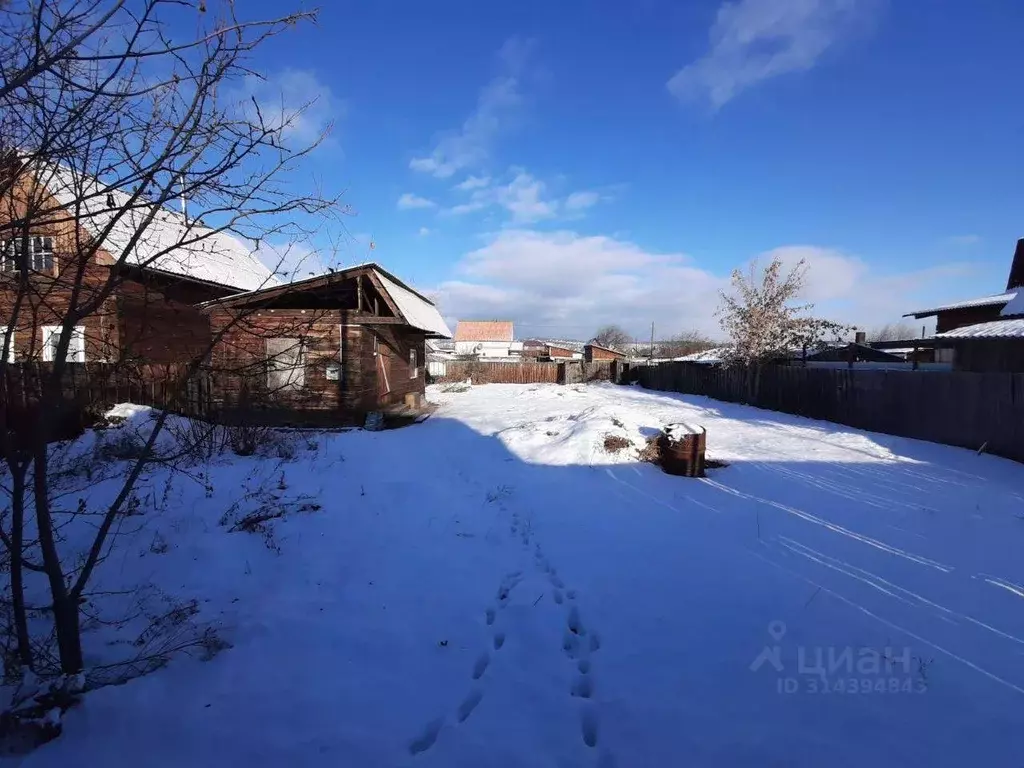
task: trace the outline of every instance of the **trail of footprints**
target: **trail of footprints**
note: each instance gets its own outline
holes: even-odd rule
[[[546,577],[552,588],[552,598],[556,604],[566,606],[565,625],[561,648],[568,661],[575,666],[574,677],[569,692],[570,697],[582,700],[580,719],[580,731],[583,743],[590,748],[596,747],[598,742],[598,716],[590,701],[594,695],[594,682],[592,655],[602,647],[599,635],[585,626],[576,603],[577,590],[567,588],[555,569],[544,555],[540,545],[536,544],[534,550],[534,562],[539,571]],[[470,675],[473,682],[468,693],[456,708],[455,719],[460,724],[468,720],[483,698],[483,691],[477,682],[483,678],[491,662],[491,651],[485,650],[475,659]],[[494,627],[498,616],[498,611],[507,606],[513,590],[523,579],[523,571],[512,571],[502,580],[497,590],[495,604],[485,610],[484,617],[487,627]],[[430,749],[436,741],[444,722],[444,717],[428,722],[420,735],[409,743],[409,752],[415,755]],[[524,548],[528,548],[532,538],[531,526],[522,522],[518,513],[514,512],[510,532],[522,540]],[[506,641],[506,632],[495,628],[491,636],[492,652],[500,652]]]
[[[585,626],[575,601],[577,596],[576,589],[566,589],[556,570],[543,554],[542,548],[538,544],[535,550],[535,564],[547,577],[553,589],[552,596],[555,603],[562,606],[568,600],[565,629],[561,649],[568,659],[575,664],[576,672],[569,695],[588,702],[594,695],[594,679],[591,655],[601,648],[600,636]],[[585,705],[581,713],[581,735],[584,743],[589,747],[596,747],[598,739],[598,721],[596,713],[591,706]]]

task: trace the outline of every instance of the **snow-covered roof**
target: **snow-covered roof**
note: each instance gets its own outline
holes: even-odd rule
[[[230,234],[187,222],[184,216],[166,208],[158,208],[149,225],[144,224],[155,207],[140,200],[131,201],[131,195],[121,189],[109,187],[97,179],[83,176],[64,166],[47,165],[36,168],[36,177],[53,197],[72,215],[76,215],[80,226],[91,236],[98,237],[111,227],[101,246],[116,259],[121,258],[140,229],[145,229],[125,257],[124,263],[248,291],[276,284],[280,282],[255,254],[254,250]]]
[[[985,338],[1024,338],[1024,318],[993,321],[961,327],[947,332],[937,334],[937,338],[944,339]]]
[[[408,324],[421,330],[447,338],[453,335],[434,304],[423,296],[409,289],[388,273],[375,266],[374,272],[395,303]]]
[[[924,317],[935,314],[939,312],[951,310],[1005,304],[1015,298],[1019,291],[1015,289],[1000,294],[970,299],[928,309],[918,310],[902,315],[905,317],[913,317],[917,318]]]
[[[556,347],[582,353],[587,343],[575,340],[555,339],[544,339],[532,338],[523,343],[535,346],[542,345]]]
[[[255,301],[270,301],[282,295],[325,288],[357,271],[363,274],[370,273],[379,281],[384,291],[394,304],[401,318],[409,325],[436,337],[451,338],[451,332],[432,301],[403,283],[399,279],[373,262],[357,265],[285,284],[280,283],[255,290],[242,292],[203,303],[202,307],[245,305]]]
[[[729,347],[723,346],[709,349],[683,356],[675,358],[675,361],[706,363],[715,363],[722,362],[725,358],[729,351]]]

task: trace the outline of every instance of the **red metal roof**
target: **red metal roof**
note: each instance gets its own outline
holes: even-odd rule
[[[454,341],[474,341],[478,342],[491,341],[511,342],[513,338],[513,321],[458,321]]]

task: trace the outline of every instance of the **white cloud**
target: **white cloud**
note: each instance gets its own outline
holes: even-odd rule
[[[462,191],[471,191],[477,189],[486,187],[490,184],[491,180],[489,176],[479,177],[470,175],[462,182],[454,186],[454,189]]]
[[[529,224],[566,215],[578,214],[602,200],[601,194],[590,191],[573,192],[565,198],[554,197],[547,195],[547,184],[523,169],[513,167],[511,179],[504,183],[478,187],[472,190],[469,201],[454,206],[446,211],[451,214],[460,215],[479,211],[493,207],[499,207],[505,210],[514,224]]]
[[[253,120],[261,118],[266,126],[277,132],[284,143],[291,143],[300,147],[320,140],[325,134],[330,133],[336,120],[344,116],[345,104],[336,98],[329,87],[319,79],[316,73],[310,70],[287,68],[265,78],[252,74],[246,76],[237,97],[241,108],[248,118]]]
[[[704,56],[676,72],[666,85],[674,95],[685,101],[708,101],[713,109],[718,109],[747,88],[765,80],[785,74],[810,70],[829,49],[861,27],[881,5],[882,0],[737,0],[721,4],[709,33],[710,49]]]
[[[599,193],[591,191],[583,191],[570,194],[566,199],[564,204],[566,209],[573,211],[580,211],[591,207],[595,205],[600,201],[601,197]]]
[[[442,134],[429,154],[411,159],[409,167],[413,170],[431,174],[438,178],[449,178],[458,171],[478,165],[488,157],[493,143],[523,102],[521,81],[532,47],[531,43],[514,38],[506,42],[499,54],[503,71],[483,88],[478,97],[476,107],[459,129]]]
[[[970,247],[978,245],[982,242],[981,236],[974,234],[965,234],[947,237],[944,242],[948,245],[959,247]]]
[[[418,236],[423,237],[428,236],[433,231],[426,227],[421,227],[418,231]]]
[[[728,287],[728,272],[701,268],[684,253],[653,253],[630,241],[604,236],[588,236],[571,231],[543,232],[527,229],[511,229],[494,234],[486,245],[464,256],[451,279],[434,289],[446,317],[509,317],[517,323],[519,335],[588,339],[601,324],[617,323],[639,337],[647,337],[652,320],[659,338],[686,330],[699,330],[719,338],[721,334],[714,313],[719,303],[719,292]],[[910,273],[880,274],[859,258],[831,249],[808,246],[787,246],[763,253],[758,259],[763,262],[778,254],[789,265],[804,257],[810,268],[804,298],[816,303],[816,314],[862,325],[875,326],[899,318],[964,271],[963,265],[943,265]]]
[[[397,208],[401,210],[424,209],[436,207],[436,203],[426,198],[410,193],[404,193],[399,198],[397,202]]]

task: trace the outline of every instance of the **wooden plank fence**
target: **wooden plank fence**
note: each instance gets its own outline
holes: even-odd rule
[[[984,451],[1024,462],[1024,374],[803,368],[794,366],[765,366],[756,380],[743,368],[728,368],[673,362],[630,368],[626,378],[650,389],[699,395],[842,424],[862,429]]]
[[[211,378],[207,371],[194,372],[185,382],[186,366],[177,364],[120,365],[101,363],[73,363],[65,367],[60,380],[62,422],[84,425],[97,415],[118,402],[131,402],[170,410],[190,416],[205,418],[211,413]],[[53,363],[27,362],[7,364],[0,380],[0,405],[4,410],[9,428],[31,427],[38,409],[44,387],[52,373]]]
[[[447,361],[443,363],[430,363],[433,367],[428,369],[435,382],[460,382],[468,380],[475,384],[504,383],[517,384],[557,383],[566,384],[616,380],[621,366],[611,362],[597,362],[589,363],[581,361],[556,362],[509,361]]]
[[[496,361],[492,362],[476,361],[445,361],[445,374],[435,380],[445,382],[461,382],[469,380],[474,384],[502,383],[519,384],[548,383],[558,383],[559,363],[549,362]]]

